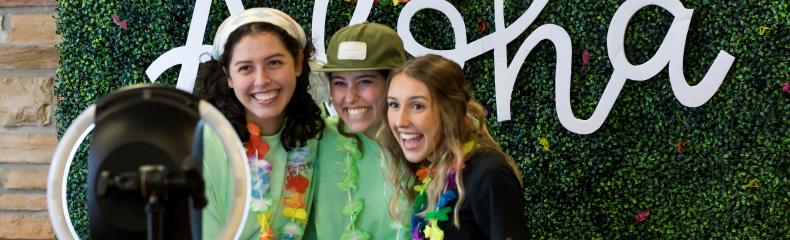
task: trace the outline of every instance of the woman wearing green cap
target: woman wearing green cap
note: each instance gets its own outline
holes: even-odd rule
[[[247,162],[251,172],[251,198],[245,223],[238,239],[302,239],[314,197],[315,182],[314,175],[314,164],[319,161],[336,162],[339,154],[318,154],[318,148],[326,139],[335,149],[337,140],[321,136],[325,129],[325,123],[321,116],[321,111],[308,92],[309,59],[313,49],[301,26],[288,15],[278,10],[269,8],[251,8],[227,18],[218,28],[214,41],[211,60],[201,65],[196,94],[216,106],[228,119],[246,147]],[[238,188],[230,177],[228,160],[217,137],[208,129],[204,134],[204,163],[203,172],[209,204],[203,211],[203,238],[208,239],[218,239],[219,232],[226,224],[233,195],[234,188]]]
[[[315,174],[316,188],[314,203],[306,234],[306,239],[403,239],[409,231],[393,220],[388,211],[388,201],[393,191],[386,179],[385,172],[381,169],[383,158],[389,156],[382,153],[381,148],[373,139],[382,122],[387,82],[389,72],[407,60],[402,41],[394,30],[384,25],[373,23],[362,23],[339,29],[330,40],[327,52],[328,61],[324,66],[316,71],[326,72],[330,82],[330,93],[333,105],[339,117],[331,117],[327,119],[327,128],[324,132],[325,137],[335,134],[343,135],[334,146],[323,141],[319,148],[319,154],[340,154],[346,157],[337,162],[317,161]]]

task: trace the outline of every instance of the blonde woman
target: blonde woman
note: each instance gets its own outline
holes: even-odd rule
[[[412,239],[526,239],[527,235],[524,211],[523,187],[515,163],[489,135],[482,106],[473,99],[465,80],[463,71],[458,64],[438,55],[427,55],[410,60],[392,73],[387,93],[387,110],[384,127],[381,132],[383,146],[394,154],[388,168],[390,181],[397,190],[390,202],[390,214],[398,217],[399,198],[413,205],[412,228]],[[418,181],[403,181],[417,175]]]

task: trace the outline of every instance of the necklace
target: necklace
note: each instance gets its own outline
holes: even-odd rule
[[[347,137],[340,136],[340,143],[339,150],[347,153],[345,157],[337,163],[343,167],[343,178],[337,185],[340,190],[347,192],[347,203],[342,209],[341,214],[350,218],[341,237],[344,240],[366,240],[371,239],[370,234],[356,227],[356,223],[359,214],[362,210],[364,206],[362,200],[353,196],[353,192],[357,189],[357,185],[359,172],[357,165],[357,161],[361,159],[362,155],[357,146],[357,140]]]
[[[444,237],[444,233],[438,225],[440,221],[448,221],[450,212],[452,211],[451,202],[457,198],[457,185],[455,181],[455,176],[457,172],[455,168],[451,169],[446,178],[444,190],[435,206],[434,210],[427,212],[423,217],[417,214],[423,212],[427,205],[427,196],[426,191],[432,180],[431,176],[435,170],[424,166],[416,172],[417,177],[421,184],[414,186],[414,190],[419,194],[415,200],[414,211],[412,217],[412,238],[416,240],[422,240],[426,239],[437,240],[442,240]],[[475,145],[474,141],[470,141],[464,144],[462,151],[464,157],[472,151]]]
[[[303,235],[307,220],[307,211],[309,204],[304,200],[311,183],[312,171],[311,163],[313,157],[311,152],[315,150],[315,140],[309,140],[307,146],[295,148],[287,152],[286,177],[283,189],[282,201],[277,201],[283,205],[278,206],[271,195],[270,176],[273,166],[265,157],[269,150],[269,145],[261,139],[259,126],[249,121],[246,128],[250,134],[250,139],[245,145],[252,178],[252,189],[251,193],[252,199],[250,208],[260,226],[259,239],[264,240],[270,240],[277,237],[272,225],[274,208],[282,207],[282,216],[288,219],[279,231],[284,239],[292,239]]]

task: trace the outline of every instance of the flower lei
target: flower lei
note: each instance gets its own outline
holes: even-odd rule
[[[437,240],[442,240],[444,237],[444,233],[438,225],[439,221],[449,221],[449,213],[453,210],[449,204],[458,197],[457,192],[457,185],[455,181],[456,169],[451,169],[447,176],[445,189],[438,201],[434,210],[426,213],[424,217],[418,214],[424,211],[427,205],[427,198],[426,191],[432,180],[430,175],[436,171],[423,165],[416,173],[417,177],[421,184],[414,186],[414,190],[419,194],[415,199],[414,210],[412,217],[412,238],[415,240],[422,240],[426,239]],[[473,140],[464,144],[462,151],[463,155],[466,155],[473,150],[475,144]]]
[[[367,240],[372,238],[369,233],[363,231],[355,226],[359,214],[363,208],[363,203],[361,199],[353,197],[353,192],[357,189],[357,185],[359,172],[358,168],[356,164],[362,158],[362,154],[358,149],[356,144],[356,139],[352,139],[347,137],[342,137],[339,139],[340,143],[339,150],[348,153],[345,158],[338,162],[339,165],[343,166],[343,180],[336,185],[339,189],[346,192],[348,197],[346,205],[342,209],[341,214],[350,218],[341,237],[344,240]]]
[[[272,170],[272,164],[264,158],[269,149],[269,145],[260,139],[260,127],[250,121],[247,125],[247,129],[250,134],[250,139],[245,145],[252,178],[252,194],[251,209],[255,214],[257,220],[260,225],[259,240],[269,240],[274,239],[276,235],[272,228],[272,212],[275,207],[274,202],[270,194],[269,175]],[[307,214],[304,196],[310,184],[310,180],[302,174],[302,170],[307,164],[305,159],[312,156],[307,147],[293,148],[288,154],[286,184],[285,182],[283,197],[284,207],[281,214],[291,219],[281,229],[283,239],[294,239],[294,237],[303,235],[307,219]]]

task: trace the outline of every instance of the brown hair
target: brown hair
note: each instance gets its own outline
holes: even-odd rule
[[[462,203],[464,199],[463,175],[460,171],[473,152],[483,149],[493,151],[501,155],[511,167],[521,183],[518,170],[513,159],[503,151],[496,141],[491,136],[487,127],[484,109],[473,97],[464,77],[464,72],[458,64],[441,56],[428,54],[408,61],[390,74],[390,79],[401,74],[408,76],[426,85],[433,99],[433,109],[439,110],[439,118],[440,134],[436,148],[428,157],[434,163],[433,168],[437,170],[433,179],[426,191],[428,205],[426,211],[434,208],[447,183],[447,177],[453,168],[459,171],[455,176],[458,193],[458,200],[454,209],[454,225],[458,228],[458,208]],[[389,202],[390,215],[397,219],[401,219],[399,208],[403,206],[405,200],[409,207],[414,201],[417,195],[411,190],[417,182],[406,180],[413,178],[418,166],[407,161],[397,141],[389,128],[389,120],[385,117],[378,133],[379,141],[386,150],[390,151],[392,158],[386,165],[389,180],[396,190]],[[469,154],[463,155],[462,150],[464,143],[473,141],[476,145]]]

